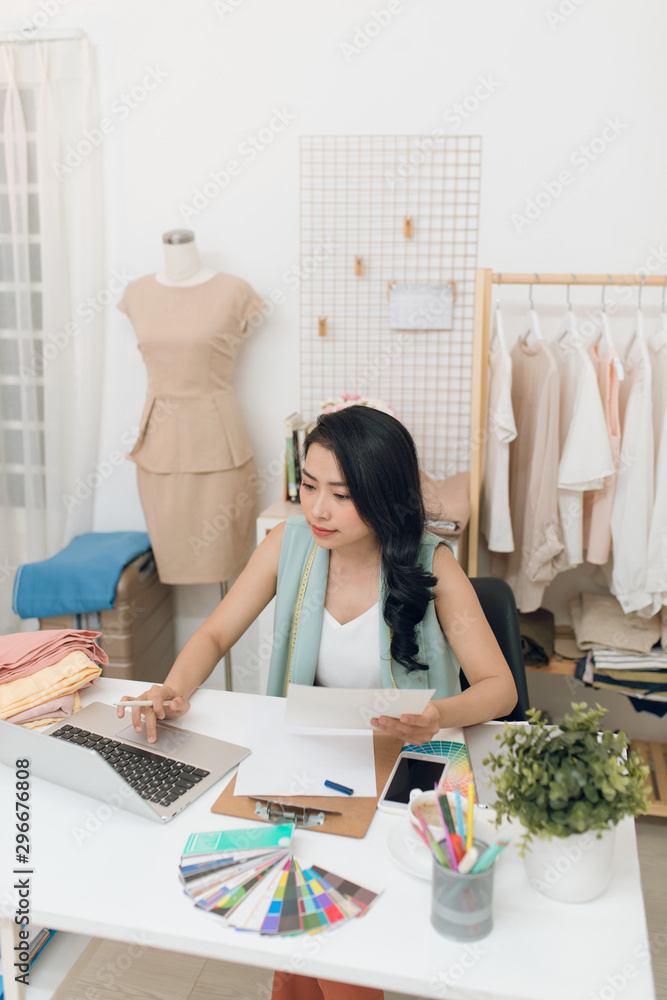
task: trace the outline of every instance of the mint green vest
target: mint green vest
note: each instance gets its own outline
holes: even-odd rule
[[[272,654],[267,689],[267,695],[281,696],[285,694],[290,645],[293,643],[290,677],[290,683],[314,685],[320,640],[328,571],[329,551],[316,545],[304,516],[288,518],[284,530],[278,570]],[[380,608],[380,625],[379,642],[383,688],[398,688],[435,689],[435,698],[444,698],[460,693],[459,665],[437,619],[434,602],[430,601],[424,619],[415,628],[419,649],[415,659],[427,664],[429,669],[409,671],[390,657],[390,633],[382,612],[386,594],[384,574],[381,569],[379,594]],[[430,532],[423,533],[418,560],[426,572],[432,573],[433,554],[438,544],[449,544]],[[313,549],[315,549],[304,591],[298,627],[292,636],[294,611],[305,568]]]

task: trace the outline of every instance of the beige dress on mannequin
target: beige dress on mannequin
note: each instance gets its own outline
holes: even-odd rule
[[[212,583],[230,580],[241,571],[253,546],[256,493],[251,444],[232,385],[236,357],[248,319],[263,309],[263,302],[245,280],[221,272],[202,284],[177,287],[160,284],[152,274],[129,283],[117,308],[129,315],[148,371],[148,391],[136,444],[128,456],[137,464],[138,488],[161,581],[170,584]]]

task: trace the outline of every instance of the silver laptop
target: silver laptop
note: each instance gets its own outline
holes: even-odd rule
[[[497,799],[495,786],[490,783],[490,776],[494,773],[489,766],[485,766],[483,762],[491,753],[498,754],[500,749],[496,735],[503,733],[505,722],[488,722],[462,728],[469,762],[473,775],[477,800],[479,805],[486,806],[492,805]],[[512,726],[529,726],[528,722],[512,722]]]
[[[167,822],[214,784],[251,752],[247,748],[158,721],[155,743],[149,743],[144,731],[139,735],[128,722],[129,716],[120,721],[114,707],[95,701],[73,715],[39,732],[0,720],[0,761],[13,767],[19,758],[28,758],[32,774],[149,819]]]

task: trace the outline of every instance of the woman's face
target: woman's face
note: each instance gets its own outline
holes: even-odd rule
[[[312,444],[309,449],[305,461],[300,492],[300,502],[308,524],[318,545],[331,550],[376,538],[374,533],[360,517],[352,500],[340,469],[332,452],[318,444]]]

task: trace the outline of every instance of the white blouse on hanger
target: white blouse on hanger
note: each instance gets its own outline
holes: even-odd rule
[[[598,383],[609,440],[615,473],[605,479],[603,488],[587,493],[584,498],[584,546],[587,550],[586,558],[589,563],[597,565],[605,565],[608,561],[611,549],[611,519],[616,489],[616,485],[621,446],[621,432],[619,412],[619,373],[623,370],[620,366],[620,356],[612,343],[602,356],[598,345],[594,345],[589,349],[589,353],[596,368]]]
[[[602,489],[605,478],[613,474],[614,468],[609,439],[595,368],[582,338],[577,332],[572,315],[565,338],[558,339],[553,346],[560,374],[560,400],[559,423],[560,457],[558,472],[558,503],[568,564],[571,568],[583,563],[583,495],[585,491]]]
[[[489,354],[486,433],[481,499],[480,528],[486,539],[489,550],[496,552],[512,552],[514,547],[509,499],[509,448],[517,433],[512,406],[512,360],[505,340],[500,310],[496,309],[494,316],[495,326]]]
[[[510,505],[515,548],[507,557],[505,578],[512,588],[518,608],[523,612],[532,612],[540,607],[546,585],[562,570],[567,568],[557,502],[558,438],[558,403],[559,391],[558,368],[550,348],[542,339],[530,345],[520,338],[511,351],[512,365],[512,403],[518,437],[510,444]]]
[[[652,391],[655,467],[655,490],[649,537],[646,589],[651,597],[651,605],[641,614],[652,615],[667,603],[667,317],[663,314],[660,327],[647,341],[652,373]]]
[[[620,401],[622,432],[621,452],[611,526],[613,546],[613,566],[611,591],[618,599],[625,613],[651,608],[653,601],[647,589],[648,542],[654,495],[654,456],[651,371],[648,347],[641,331],[642,316],[638,316],[638,331],[631,343],[624,362],[626,376],[620,387]]]

